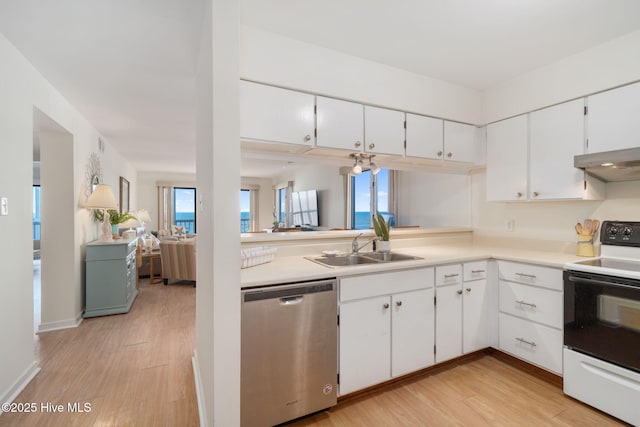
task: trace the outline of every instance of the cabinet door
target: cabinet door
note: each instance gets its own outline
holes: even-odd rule
[[[485,348],[489,346],[489,337],[488,314],[491,308],[489,297],[487,291],[487,281],[483,279],[470,282],[463,283],[463,352],[468,353]]]
[[[420,290],[400,294],[392,295],[392,364],[391,375],[395,377],[430,366],[434,363],[434,354],[433,350],[434,342],[434,288]]]
[[[316,100],[317,104],[317,134],[316,145],[319,147],[343,149],[351,151],[363,151],[364,147],[364,112],[363,105],[351,102],[328,98],[318,96]]]
[[[465,162],[476,162],[477,153],[476,144],[476,127],[471,125],[464,124],[447,121],[444,121],[444,159],[447,160]]]
[[[398,111],[369,106],[365,106],[365,152],[395,155],[403,155],[404,151],[405,131],[404,127],[405,113]]]
[[[241,139],[257,140],[306,145],[312,146],[315,125],[314,104],[315,100],[313,95],[240,80],[239,96],[240,110],[240,133]]]
[[[407,113],[406,116],[406,156],[434,159],[442,159],[443,153],[443,120],[439,119]]]
[[[339,353],[340,367],[340,394],[342,395],[388,380],[391,376],[390,368],[391,360],[391,338],[390,334],[391,316],[390,296],[382,296],[340,304],[340,321],[339,332],[340,349]]]
[[[461,284],[436,287],[436,295],[437,299],[436,310],[436,349],[435,362],[439,363],[460,356],[462,352],[462,295]]]
[[[487,181],[487,201],[502,201],[525,200],[527,193],[527,115],[523,115],[487,125],[487,165],[486,169]]]
[[[582,199],[585,193],[584,182],[584,171],[573,167],[574,155],[584,154],[584,99],[572,101],[530,113],[530,187],[530,199],[534,200],[563,199]]]
[[[640,146],[640,105],[640,82],[630,85],[607,91],[588,97],[587,135],[588,141],[587,152],[592,153],[636,147]]]

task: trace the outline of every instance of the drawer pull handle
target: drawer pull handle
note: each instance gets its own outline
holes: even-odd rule
[[[470,288],[466,288],[466,290],[469,294],[470,293],[472,289]]]
[[[396,306],[400,307],[402,305],[402,301],[397,301],[396,304]]]
[[[462,290],[458,290],[457,293],[459,295],[463,294],[462,293]]]
[[[514,301],[518,304],[527,306],[531,308],[535,308],[537,307],[536,304],[532,303],[529,303],[519,300]]]
[[[527,344],[533,347],[536,347],[537,345],[536,343],[532,341],[528,341],[523,338],[517,337],[515,339],[520,342],[526,344]]]
[[[514,274],[517,276],[520,276],[532,279],[534,279],[537,277],[534,275],[529,274],[521,273],[518,272]]]
[[[474,274],[480,273],[484,273],[486,271],[484,270],[472,270],[471,272]]]
[[[384,309],[388,309],[389,308],[389,304],[387,303],[386,302],[383,306]]]
[[[447,278],[451,278],[459,276],[459,274],[445,274],[444,276],[445,280]]]

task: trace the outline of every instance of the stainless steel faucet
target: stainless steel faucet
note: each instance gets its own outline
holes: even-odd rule
[[[362,236],[364,234],[362,233],[361,233],[355,237],[354,238],[352,242],[352,254],[358,254],[359,250],[360,250],[369,244],[377,240],[377,238],[374,238],[370,240],[361,246],[359,246],[358,242],[358,238]]]

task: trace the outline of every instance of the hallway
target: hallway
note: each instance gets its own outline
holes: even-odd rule
[[[130,312],[126,314],[85,319],[79,327],[36,335],[36,355],[41,371],[17,398],[14,403],[36,403],[36,413],[5,413],[0,416],[0,426],[145,426],[198,426],[198,415],[191,359],[193,355],[195,334],[195,289],[190,284],[150,285],[147,278],[140,282],[139,294]],[[69,411],[69,404],[81,410],[90,409],[82,413]],[[54,413],[52,408],[61,404],[65,410]]]

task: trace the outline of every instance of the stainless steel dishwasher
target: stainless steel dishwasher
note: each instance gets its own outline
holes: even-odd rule
[[[337,363],[337,304],[336,279],[315,281],[242,290],[241,361],[241,423],[242,427],[272,426],[336,405]]]

